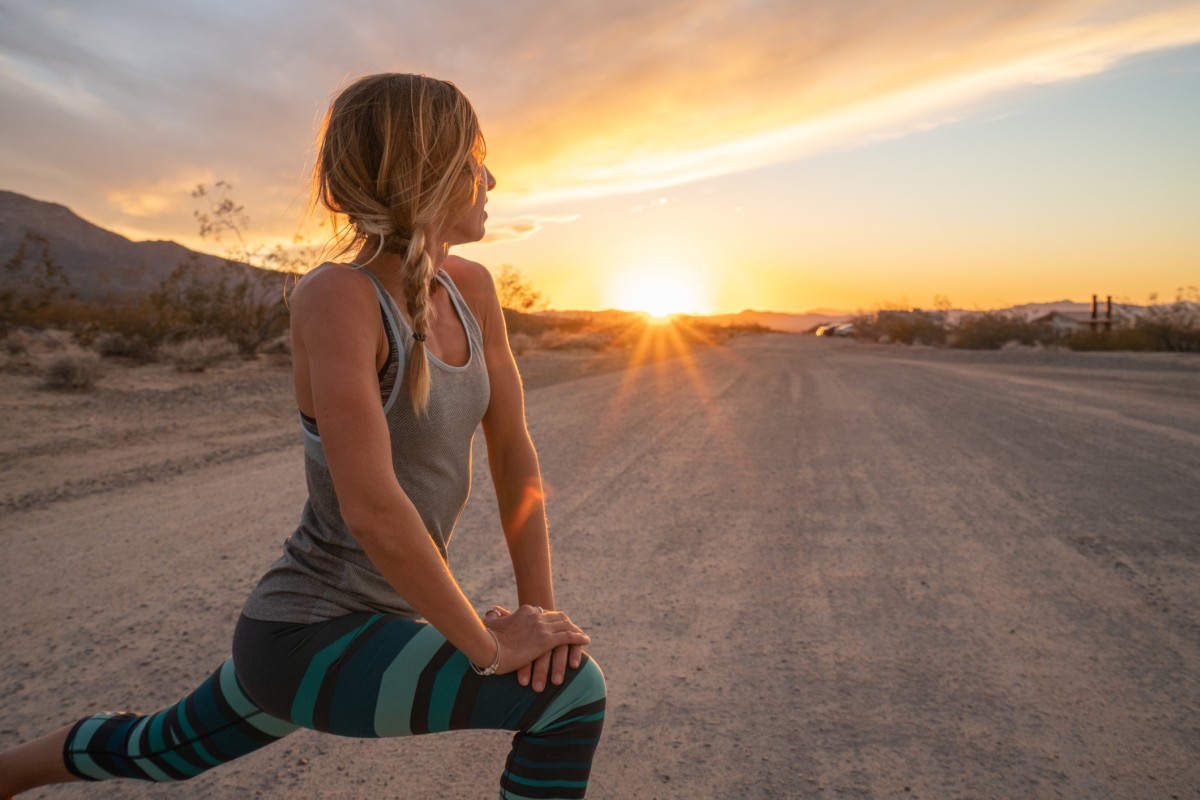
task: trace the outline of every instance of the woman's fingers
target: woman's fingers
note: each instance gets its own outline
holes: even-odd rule
[[[512,614],[498,605],[485,613],[485,623],[496,635],[501,647],[499,674],[516,671],[518,680],[523,685],[530,685],[537,691],[543,691],[548,681],[559,685],[564,678],[567,665],[578,666],[580,655],[571,662],[571,651],[589,643],[591,639],[562,612],[539,610],[537,606],[524,605]]]
[[[511,614],[508,610],[501,606],[495,605],[486,612],[485,611],[484,619],[497,618],[507,616]]]
[[[532,668],[532,686],[535,692],[540,692],[545,689],[550,668],[551,662],[551,653],[547,652],[538,657],[533,663]]]
[[[552,650],[551,665],[551,682],[555,685],[561,685],[565,677],[568,660],[569,645],[562,645]]]

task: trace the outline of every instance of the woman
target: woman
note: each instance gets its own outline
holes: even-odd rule
[[[348,219],[344,252],[358,252],[353,262],[323,264],[301,279],[291,298],[295,393],[303,428],[308,497],[299,527],[285,543],[284,554],[253,590],[234,634],[233,657],[187,698],[153,715],[99,714],[0,755],[0,797],[58,781],[128,777],[159,781],[182,780],[263,746],[302,726],[349,736],[382,737],[465,728],[491,728],[517,731],[501,782],[501,798],[583,798],[604,715],[604,683],[599,669],[580,648],[590,639],[555,607],[538,462],[525,425],[522,390],[493,284],[484,267],[447,255],[450,246],[483,238],[487,192],[496,184],[483,162],[483,139],[472,107],[454,85],[420,76],[387,74],[362,78],[344,90],[329,108],[319,144],[314,195],[332,212]],[[481,621],[446,566],[446,545],[469,491],[471,439],[481,421],[521,608],[493,607]]]

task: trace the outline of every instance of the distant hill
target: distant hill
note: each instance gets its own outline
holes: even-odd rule
[[[799,313],[768,312],[745,310],[736,314],[712,315],[704,318],[719,325],[736,325],[755,324],[762,325],[773,330],[787,332],[805,332],[825,323],[846,321],[853,315],[848,312],[839,312],[827,309]]]
[[[223,258],[196,253],[172,241],[151,241],[135,242],[84,220],[62,205],[37,200],[12,192],[0,190],[0,264],[6,263],[16,252],[30,231],[48,240],[51,256],[64,270],[77,297],[82,300],[94,300],[107,296],[146,291],[155,287],[181,263],[195,258],[195,269],[213,274],[230,268]],[[34,259],[41,258],[40,250],[32,249],[26,257]]]

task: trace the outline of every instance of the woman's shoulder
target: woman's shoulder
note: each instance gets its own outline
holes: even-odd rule
[[[442,264],[442,269],[449,277],[457,289],[481,328],[485,339],[495,334],[499,306],[494,281],[489,271],[481,264],[455,256],[448,256]]]
[[[447,273],[455,285],[464,296],[471,294],[495,294],[495,288],[493,279],[489,271],[481,264],[456,256],[451,255],[446,257],[441,268]]]
[[[378,303],[374,282],[355,265],[332,262],[326,262],[311,270],[300,279],[290,296],[289,305],[294,320],[297,316],[311,320],[325,320],[345,316],[358,316]]]
[[[293,301],[308,299],[309,303],[320,298],[347,295],[353,298],[358,296],[373,298],[375,294],[373,282],[357,265],[334,262],[325,262],[309,271],[298,281],[292,295]]]
[[[448,256],[442,264],[442,269],[449,277],[477,317],[485,316],[497,301],[496,288],[490,272],[481,264],[455,256]]]

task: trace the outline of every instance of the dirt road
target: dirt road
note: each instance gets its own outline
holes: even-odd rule
[[[1200,360],[1177,357],[1033,352],[968,353],[869,346],[795,336],[765,336],[621,371],[537,387],[528,396],[530,424],[550,486],[559,603],[590,631],[611,692],[608,721],[589,796],[604,798],[1200,798]],[[6,513],[1,591],[2,745],[94,709],[159,707],[191,688],[223,659],[242,598],[294,522],[302,501],[299,447],[247,451],[159,479],[50,499]],[[492,797],[508,737],[483,733],[379,743],[300,734],[179,788],[75,785],[31,797]],[[479,607],[513,601],[482,450],[477,450],[475,495],[451,546],[452,566]]]

